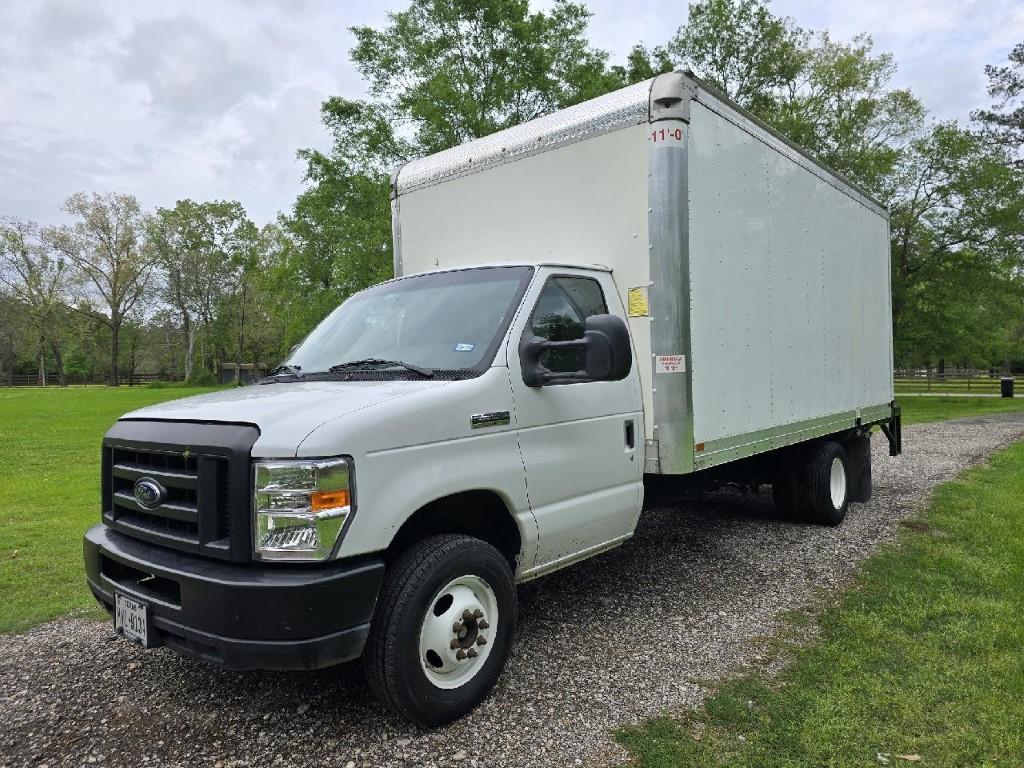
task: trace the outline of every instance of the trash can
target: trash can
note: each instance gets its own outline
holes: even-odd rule
[[[1014,377],[1002,377],[1000,390],[1002,398],[1014,398]]]

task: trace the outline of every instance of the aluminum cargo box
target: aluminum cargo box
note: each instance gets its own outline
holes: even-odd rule
[[[648,473],[681,474],[890,417],[893,394],[888,211],[884,206],[689,74],[673,72],[403,166],[393,177],[393,209],[396,275],[463,266],[518,262],[608,266],[612,271],[629,319],[643,389]]]

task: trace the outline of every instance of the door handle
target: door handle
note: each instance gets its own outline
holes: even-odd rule
[[[634,420],[630,419],[625,421],[624,426],[624,430],[625,444],[628,449],[632,449],[635,448],[635,425]]]

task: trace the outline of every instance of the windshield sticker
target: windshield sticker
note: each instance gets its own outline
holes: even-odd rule
[[[459,352],[467,352],[472,351],[475,347],[475,345],[471,343],[457,343],[454,347],[454,351]]]

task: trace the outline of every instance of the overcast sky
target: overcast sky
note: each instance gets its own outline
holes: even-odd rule
[[[382,25],[388,9],[405,7],[407,0],[243,0],[135,2],[107,0],[1,0],[4,14],[0,37],[0,214],[51,223],[62,220],[61,202],[74,191],[116,191],[134,193],[146,207],[173,205],[177,198],[240,200],[259,225],[288,209],[300,189],[302,166],[294,160],[297,147],[325,146],[326,136],[319,122],[319,103],[331,94],[359,97],[364,90],[346,55],[353,41],[346,28],[355,24]],[[829,30],[839,40],[863,31],[873,35],[878,50],[893,52],[900,68],[898,84],[910,86],[937,117],[966,119],[970,110],[987,103],[983,65],[1003,61],[1013,45],[1024,40],[1024,4],[1019,0],[864,0],[854,3],[825,0],[775,0],[771,7],[806,28]],[[590,38],[619,62],[634,43],[662,44],[686,18],[684,0],[588,0],[594,13]],[[535,8],[550,2],[533,0]]]

